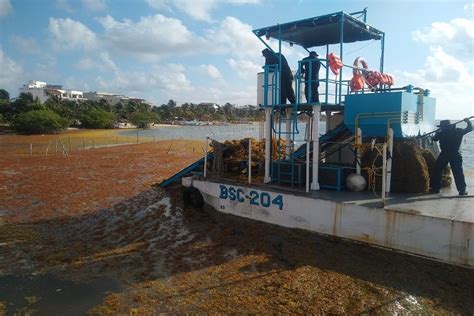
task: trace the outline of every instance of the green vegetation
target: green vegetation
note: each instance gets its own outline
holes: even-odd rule
[[[160,121],[159,120],[159,116],[157,113],[148,111],[146,112],[135,112],[131,114],[130,119],[131,123],[140,128],[144,128],[148,127],[151,123]]]
[[[81,117],[81,127],[92,128],[105,129],[114,127],[114,122],[115,118],[113,113],[105,111],[106,110],[95,108],[91,108],[83,113]]]
[[[52,133],[69,126],[91,128],[112,128],[118,123],[131,123],[140,128],[145,128],[153,123],[183,121],[223,121],[232,122],[261,120],[264,113],[254,106],[237,107],[229,103],[221,107],[214,104],[203,104],[185,103],[180,106],[172,100],[158,107],[142,102],[132,100],[111,105],[104,100],[96,101],[76,101],[60,99],[52,95],[46,102],[42,103],[33,98],[31,94],[21,94],[15,99],[11,100],[8,92],[0,88],[0,123],[8,124],[20,132],[27,133]]]
[[[60,116],[56,113],[52,111],[42,109],[44,110],[34,110],[19,114],[20,115],[15,116],[12,122],[14,129],[20,132],[28,134],[49,134],[54,133],[66,128],[69,124],[68,120]]]
[[[4,89],[0,89],[0,100],[9,100],[9,95],[8,91],[7,91]]]

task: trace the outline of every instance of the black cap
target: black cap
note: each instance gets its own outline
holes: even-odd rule
[[[262,50],[262,55],[265,56],[269,55],[271,52],[271,50],[267,48],[266,48]]]
[[[439,125],[436,127],[444,128],[451,125],[451,124],[450,120],[441,120]]]
[[[315,57],[319,56],[315,51],[311,51],[310,54],[310,56],[317,56]]]

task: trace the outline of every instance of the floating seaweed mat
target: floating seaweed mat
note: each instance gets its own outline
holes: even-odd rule
[[[248,146],[249,138],[244,138],[246,139],[225,141],[224,143],[213,142],[212,146],[215,153],[215,156],[211,172],[216,175],[221,175],[223,171],[228,177],[229,173],[242,172],[243,170],[241,162],[248,162]],[[263,173],[263,162],[265,158],[265,140],[256,140],[250,137],[252,150],[252,163],[253,173],[257,176]],[[272,148],[272,159],[276,159],[280,156],[284,156],[285,148],[285,144],[284,140],[278,140],[273,139],[271,144]]]
[[[426,193],[429,191],[430,177],[428,165],[423,156],[420,148],[414,142],[408,141],[394,141],[391,183],[391,192],[406,193]],[[375,185],[376,191],[381,191],[381,176],[382,156],[377,150],[373,150],[369,147],[364,149],[361,163],[364,171],[363,174],[368,180],[369,176],[368,169],[375,168],[376,173],[375,180]]]
[[[431,179],[433,178],[434,174],[434,170],[436,162],[436,158],[434,153],[431,150],[427,149],[422,149],[421,152],[427,164],[429,172],[430,178]],[[447,187],[451,186],[452,183],[451,170],[449,166],[447,166],[443,171],[442,175],[441,186],[443,187]]]
[[[225,141],[223,144],[223,159],[240,160],[248,160],[248,144],[249,138],[244,138],[246,139]],[[265,154],[265,140],[257,140],[250,138],[251,142],[252,152],[252,160],[264,160]],[[277,159],[279,153],[284,156],[285,148],[285,141],[272,139],[272,153],[273,159]]]

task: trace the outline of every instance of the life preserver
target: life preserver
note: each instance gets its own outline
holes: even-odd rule
[[[366,72],[364,78],[368,85],[372,87],[374,87],[378,85],[379,84],[382,77],[380,72],[370,70]]]
[[[354,67],[357,67],[353,69],[353,74],[354,76],[358,74],[364,74],[367,69],[368,69],[368,65],[366,61],[360,56],[356,58],[353,64]],[[364,70],[364,71],[361,72],[360,68],[362,68],[359,66],[362,66]]]
[[[394,85],[394,79],[392,75],[388,74],[387,73],[388,79],[388,85],[390,86]]]
[[[361,57],[357,57],[352,65],[356,68],[353,68],[353,77],[350,82],[350,85],[351,91],[357,91],[363,89],[365,85],[365,78],[364,78],[367,73],[368,65],[366,61]],[[364,70],[360,71],[362,66]]]
[[[379,71],[373,71],[369,70],[371,71],[367,71],[365,76],[364,77],[365,81],[366,80],[367,84],[373,88],[380,84],[384,84],[390,86],[394,85],[394,80],[393,75],[380,73]]]
[[[351,92],[360,90],[364,88],[365,82],[363,77],[362,74],[355,74],[351,80],[350,83]]]
[[[329,66],[334,75],[338,75],[339,74],[339,70],[343,67],[343,64],[341,60],[338,56],[333,53],[329,53],[327,57],[329,64]]]

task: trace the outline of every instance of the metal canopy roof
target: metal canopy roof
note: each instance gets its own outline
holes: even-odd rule
[[[340,39],[341,33],[341,19],[343,19],[343,43],[349,43],[370,40],[381,40],[383,32],[359,20],[348,14],[341,12],[331,14],[298,21],[281,24],[254,30],[255,34],[260,37],[265,36],[296,44],[306,48],[318,46],[323,46],[329,44],[338,44],[342,41]],[[281,27],[281,36],[279,35]]]

